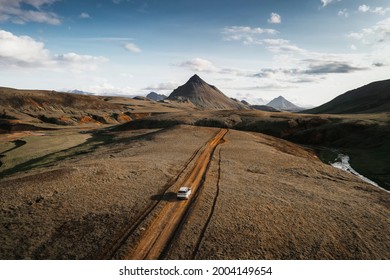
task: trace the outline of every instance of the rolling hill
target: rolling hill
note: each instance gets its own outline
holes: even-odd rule
[[[78,94],[45,90],[23,90],[11,88],[0,87],[0,133],[3,131],[13,131],[33,129],[37,129],[36,126],[45,127],[50,127],[58,125],[91,125],[96,126],[105,125],[110,125],[127,122],[148,114],[159,112],[182,110],[190,110],[182,104],[165,104],[155,102],[143,97],[144,100],[137,100],[132,98],[122,97],[95,96],[83,94]]]
[[[389,80],[377,81],[356,89],[349,91],[318,107],[308,110],[303,111],[303,113],[324,114],[352,114],[377,113],[390,112],[390,78]]]
[[[121,97],[102,97],[43,91],[20,90],[0,88],[0,220],[4,222],[0,229],[2,240],[0,259],[298,259],[389,259],[390,198],[387,192],[363,181],[355,176],[321,162],[317,155],[327,163],[340,151],[350,156],[353,168],[390,191],[389,152],[390,114],[350,115],[312,115],[287,112],[266,112],[257,110],[219,109],[242,103],[229,98],[194,75],[188,83],[176,90],[170,100],[162,102]],[[176,201],[178,187],[186,183],[197,184],[189,201]],[[25,126],[20,130],[2,129],[1,124],[34,124],[35,131]],[[321,153],[308,149],[307,145],[322,148]],[[139,257],[145,245],[147,255]],[[84,126],[86,121],[94,121],[93,125]],[[304,144],[304,148],[288,141]],[[117,117],[126,116],[130,121]]]

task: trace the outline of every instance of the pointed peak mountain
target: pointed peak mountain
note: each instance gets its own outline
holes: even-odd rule
[[[298,106],[297,106],[283,97],[284,96],[279,96],[271,101],[267,104],[266,105],[274,108],[278,110],[286,111],[290,111],[295,112],[304,109]]]
[[[206,109],[243,109],[248,108],[243,103],[232,100],[224,94],[217,88],[207,83],[197,75],[195,74],[183,85],[174,90],[167,99],[179,102],[188,102],[194,105],[199,108]]]
[[[205,83],[204,80],[203,80],[196,74],[192,76],[188,81],[188,82],[193,83],[200,83],[198,82],[202,83]]]

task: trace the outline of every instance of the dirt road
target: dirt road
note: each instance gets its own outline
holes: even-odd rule
[[[193,168],[185,175],[184,180],[174,185],[176,192],[180,186],[189,186],[192,190],[192,194],[189,200],[184,201],[164,202],[166,203],[160,212],[156,216],[149,227],[141,238],[135,249],[126,256],[127,259],[157,259],[162,252],[182,220],[185,214],[187,209],[191,203],[191,198],[193,198],[202,182],[213,153],[216,148],[228,131],[227,129],[222,129],[208,142],[200,155],[197,159]]]

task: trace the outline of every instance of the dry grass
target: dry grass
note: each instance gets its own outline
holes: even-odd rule
[[[62,161],[52,167],[32,170],[24,174],[19,174],[0,180],[0,218],[1,222],[0,233],[2,244],[0,251],[0,259],[77,259],[94,258],[101,248],[112,240],[115,235],[126,225],[134,220],[152,200],[153,196],[160,194],[161,189],[168,180],[175,175],[196,149],[203,145],[213,134],[212,130],[195,131],[190,126],[161,132],[153,130],[120,133],[115,143],[104,145],[94,152],[73,157]]]
[[[218,173],[218,153],[216,155],[207,178],[203,193],[167,258],[202,259],[389,259],[390,239],[388,235],[390,228],[389,214],[390,208],[390,198],[388,194],[344,172],[337,170],[314,159],[312,155],[294,145],[285,143],[289,147],[287,151],[279,140],[259,135],[248,136],[241,132],[231,131],[226,138],[226,143],[221,146],[221,169],[218,198],[209,223],[201,240],[199,237],[205,225],[205,218],[211,213],[213,200],[217,193]],[[199,248],[194,256],[193,251],[200,240]]]
[[[390,220],[390,198],[388,194],[359,180],[352,176],[322,163],[310,153],[293,144],[260,134],[235,131],[231,130],[225,138],[226,142],[217,148],[202,190],[186,221],[178,232],[166,257],[176,259],[390,259]],[[178,126],[173,128],[163,129],[110,132],[111,140],[87,153],[68,157],[50,167],[33,169],[22,174],[17,174],[0,180],[0,237],[2,241],[0,259],[93,259],[99,254],[100,250],[114,240],[125,226],[131,225],[150,203],[159,196],[164,185],[175,176],[192,154],[216,133],[219,129],[184,126]],[[219,196],[215,199],[219,185]]]

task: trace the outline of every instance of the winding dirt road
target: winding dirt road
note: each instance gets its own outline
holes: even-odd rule
[[[228,130],[226,129],[221,129],[213,138],[208,141],[202,152],[197,159],[192,169],[185,175],[184,180],[176,184],[173,191],[177,191],[182,186],[189,186],[193,190],[189,200],[183,201],[166,202],[162,209],[155,217],[134,249],[125,256],[125,259],[158,259],[184,217],[186,212],[192,201],[198,189],[201,185],[211,159],[216,148],[222,141]]]

